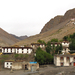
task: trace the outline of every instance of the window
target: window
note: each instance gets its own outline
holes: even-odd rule
[[[63,66],[63,63],[61,63],[61,66]]]
[[[8,63],[7,64],[8,66]]]
[[[71,63],[70,64],[71,66]]]
[[[67,60],[69,60],[69,57],[67,57]]]
[[[11,48],[11,52],[12,54],[12,50]]]
[[[66,52],[66,47],[65,50]]]
[[[23,53],[24,53],[23,49],[22,52]]]
[[[8,53],[8,48],[7,51]]]
[[[12,63],[9,64],[12,65]]]
[[[28,49],[27,52],[28,54]]]
[[[61,57],[60,60],[63,60],[63,57]]]

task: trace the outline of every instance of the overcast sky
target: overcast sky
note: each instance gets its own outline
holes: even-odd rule
[[[58,15],[64,15],[64,14],[67,10],[75,8],[75,0],[0,0],[0,27],[9,33],[10,33],[14,34],[18,36],[27,35],[29,36],[34,35],[40,33],[41,30],[46,23],[52,18]]]

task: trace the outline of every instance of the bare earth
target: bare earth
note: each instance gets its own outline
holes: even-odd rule
[[[33,72],[34,73],[31,72],[22,70],[14,71],[11,72],[10,70],[5,70],[7,69],[0,70],[0,75],[63,75],[61,74],[63,71],[64,75],[75,75],[75,67],[56,67],[53,65],[48,65],[44,67],[42,67],[44,66],[40,67],[39,71]]]

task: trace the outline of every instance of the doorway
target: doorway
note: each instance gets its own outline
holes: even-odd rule
[[[25,70],[28,70],[27,65],[25,65]]]
[[[63,66],[63,63],[61,63],[61,66]]]

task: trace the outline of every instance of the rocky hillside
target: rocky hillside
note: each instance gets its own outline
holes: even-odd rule
[[[8,33],[1,28],[0,29],[0,46],[9,46],[18,42],[20,41],[13,36]]]
[[[73,9],[68,11],[67,11],[64,16],[58,16],[53,19],[52,19],[46,24],[42,30],[41,34],[38,34],[34,36],[29,37],[26,39],[15,44],[16,45],[21,45],[19,46],[24,45],[30,44],[34,42],[38,42],[36,41],[40,39],[45,41],[46,42],[54,38],[58,38],[60,41],[64,36],[69,35],[75,32],[75,12],[74,14],[75,9]],[[70,15],[70,13],[71,13],[71,14]],[[68,15],[69,15],[69,16],[68,17]],[[73,21],[72,22],[72,20],[73,20]],[[47,26],[47,24],[48,24],[48,25]],[[48,28],[48,26],[49,26],[49,27]],[[47,27],[47,28],[46,29],[46,27]]]
[[[40,33],[41,33],[45,32],[49,30],[53,27],[56,26],[61,23],[64,22],[69,19],[74,18],[75,18],[75,8],[70,10],[69,10],[63,15],[65,16],[57,16],[52,19],[48,22],[47,22],[43,28]]]

